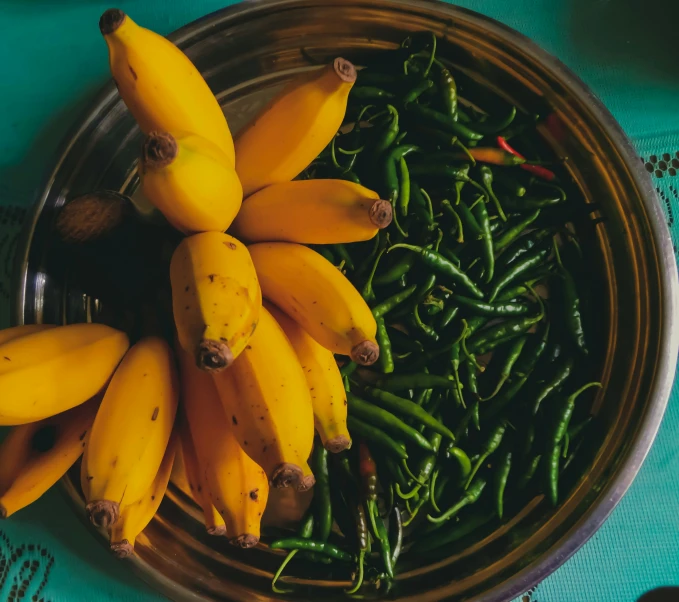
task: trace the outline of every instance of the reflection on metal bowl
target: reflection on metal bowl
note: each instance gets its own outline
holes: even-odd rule
[[[600,526],[631,483],[655,436],[668,399],[677,352],[677,283],[672,245],[646,172],[619,128],[595,97],[560,63],[514,31],[471,12],[432,2],[391,0],[345,0],[340,3],[317,0],[278,0],[244,3],[209,16],[178,31],[171,38],[193,59],[219,98],[235,131],[291,76],[310,67],[309,56],[322,63],[338,55],[358,61],[368,53],[395,46],[409,32],[432,29],[440,38],[439,55],[502,93],[522,110],[557,115],[565,135],[557,139],[545,130],[545,140],[566,162],[584,197],[599,202],[605,222],[585,233],[585,250],[598,287],[602,361],[598,371],[605,388],[596,408],[605,429],[602,437],[592,442],[586,469],[570,483],[570,493],[556,510],[537,498],[516,513],[511,522],[433,559],[404,557],[413,568],[400,575],[395,598],[423,601],[444,599],[509,600],[561,565]],[[66,144],[25,232],[25,246],[16,271],[15,320],[55,322],[111,318],[106,301],[93,299],[86,285],[74,285],[68,262],[53,235],[54,212],[66,199],[98,188],[133,193],[136,186],[136,162],[141,134],[111,84],[105,89]],[[173,486],[157,517],[137,542],[138,554],[131,562],[137,573],[175,600],[271,600],[270,578],[281,557],[262,546],[245,552],[203,532],[197,509],[180,489]],[[330,581],[322,570],[309,569],[303,599],[342,599],[342,581]],[[288,499],[284,516],[271,519],[276,522],[292,520],[301,513],[304,500]],[[82,503],[75,478],[65,478],[67,491],[82,514]]]

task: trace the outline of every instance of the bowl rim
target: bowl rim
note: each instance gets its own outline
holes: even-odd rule
[[[435,9],[442,18],[460,16],[526,47],[542,65],[560,79],[569,92],[587,101],[591,112],[615,146],[639,191],[656,247],[657,261],[661,276],[660,301],[663,311],[660,322],[658,353],[660,358],[649,394],[651,399],[638,430],[638,435],[621,461],[616,473],[575,526],[546,553],[500,584],[472,599],[482,602],[498,602],[513,599],[550,575],[578,551],[605,522],[632,484],[650,450],[659,429],[672,389],[679,350],[679,325],[675,316],[679,316],[679,282],[677,264],[669,229],[650,176],[642,164],[629,138],[604,104],[576,74],[560,60],[523,34],[499,21],[475,11],[436,0],[379,0],[384,4],[412,8]],[[25,304],[29,252],[38,219],[48,198],[51,186],[68,153],[103,109],[114,101],[118,93],[111,79],[89,104],[82,121],[75,123],[61,143],[52,169],[41,183],[39,195],[23,225],[18,242],[11,283],[14,294],[11,298],[10,316],[13,324],[22,324]],[[236,4],[219,9],[187,24],[168,35],[168,39],[181,48],[195,37],[216,26],[288,7],[333,5],[333,0],[244,0]],[[130,565],[142,579],[166,595],[177,594],[177,585],[156,571],[150,572],[144,569],[145,563],[137,557]],[[192,600],[202,599],[182,586],[182,599]],[[371,6],[375,4],[365,0],[352,0],[353,4]]]

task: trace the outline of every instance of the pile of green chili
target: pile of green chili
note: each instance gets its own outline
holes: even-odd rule
[[[574,192],[561,162],[543,163],[545,148],[537,131],[541,117],[523,113],[498,94],[436,58],[436,37],[427,33],[406,39],[397,50],[376,54],[359,73],[341,132],[302,176],[306,178],[342,178],[367,185],[393,204],[394,222],[370,242],[316,248],[346,274],[369,304],[378,323],[379,363],[371,368],[358,368],[346,358],[339,358],[346,388],[353,448],[332,458],[317,444],[311,461],[317,482],[311,507],[296,536],[276,541],[270,547],[290,551],[274,580],[274,591],[281,592],[279,577],[290,560],[330,563],[354,581],[348,595],[370,586],[386,591],[398,585],[399,556],[439,554],[506,520],[539,494],[555,506],[563,496],[558,483],[580,448],[593,421],[590,412],[593,383],[582,251],[573,223],[593,210]]]

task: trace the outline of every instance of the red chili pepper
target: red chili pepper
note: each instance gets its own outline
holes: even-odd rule
[[[539,177],[548,181],[552,181],[557,177],[551,170],[539,165],[521,164],[519,167]],[[506,140],[502,136],[498,136],[497,139],[498,146],[502,149],[520,158],[525,159],[522,155],[512,148]]]
[[[368,447],[363,441],[359,446],[359,473],[361,477],[363,488],[363,492],[366,498],[373,501],[377,499],[377,467]]]
[[[522,165],[526,160],[515,153],[511,153],[505,150],[491,147],[478,147],[469,149],[469,153],[476,161],[484,163],[507,166]]]

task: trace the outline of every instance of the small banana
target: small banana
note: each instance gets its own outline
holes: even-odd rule
[[[129,346],[128,338],[124,333],[100,324],[76,324],[60,327],[43,329],[8,340],[0,346],[0,426],[17,425],[33,422],[61,413],[86,401],[101,391],[113,373]]]
[[[347,428],[347,406],[346,393],[340,372],[332,352],[328,350],[314,340],[299,324],[278,308],[266,302],[265,306],[283,329],[294,349],[301,364],[310,392],[314,413],[315,427],[325,448],[335,454],[351,447],[351,437]]]
[[[316,179],[286,182],[269,186],[255,193],[246,200],[233,225],[234,235],[252,242],[271,241],[283,241],[307,244],[329,244],[365,241],[374,237],[379,229],[387,227],[392,219],[392,206],[388,201],[380,200],[375,192],[355,183],[342,180]]]
[[[38,422],[22,425],[14,428],[0,446],[0,518],[5,518],[35,501],[62,477],[81,455],[85,444],[85,438],[94,420],[100,400],[97,396],[88,402],[65,412]]]
[[[168,443],[166,450],[156,475],[150,486],[141,499],[134,503],[123,507],[119,519],[112,528],[110,534],[110,548],[118,558],[126,558],[132,554],[137,536],[142,532],[151,521],[156,513],[165,495],[176,455],[177,443],[177,438],[174,434]]]
[[[246,247],[234,237],[218,232],[206,232],[186,238],[178,245],[172,257],[170,269],[174,317],[180,344],[195,360],[199,367],[208,371],[219,371],[230,365],[242,351],[257,326],[261,304],[261,292],[253,263]]]
[[[319,343],[334,353],[348,355],[356,362],[363,365],[369,365],[375,362],[379,355],[379,348],[375,340],[376,322],[368,306],[356,289],[339,270],[319,254],[303,245],[282,242],[278,243],[258,243],[250,246],[249,251],[256,269],[263,296],[276,305],[296,321]]]
[[[226,529],[224,520],[213,505],[205,476],[200,470],[195,448],[187,421],[183,419],[180,429],[181,453],[184,464],[184,474],[188,487],[188,492],[202,509],[207,533],[216,536],[226,535]]]
[[[174,136],[165,132],[154,131],[147,136],[142,147],[141,171],[142,192],[149,201],[164,214],[165,218],[177,229],[188,234],[206,231],[224,231],[229,227],[241,207],[242,189],[234,168],[229,165],[223,152],[211,141],[193,134]]]
[[[313,412],[309,390],[300,364],[295,352],[280,326],[266,309],[262,308],[259,325],[245,350],[229,369],[214,376],[220,397],[235,436],[248,455],[264,469],[274,487],[293,486],[301,490],[309,489],[315,481],[307,462],[312,449],[314,433]]]
[[[108,47],[110,70],[122,98],[144,133],[159,130],[173,133],[190,132],[212,141],[226,154],[230,167],[234,166],[235,160],[233,140],[224,115],[218,102],[200,73],[184,53],[164,37],[139,26],[120,9],[108,9],[100,18],[99,26]]]
[[[32,324],[28,325],[25,325],[8,328],[0,331],[0,345],[10,341],[11,340],[23,337],[35,333],[55,328],[57,326],[45,324]]]
[[[341,126],[346,110],[348,95],[356,79],[356,69],[349,61],[337,57],[333,63],[324,68],[303,75],[286,86],[238,135],[235,143],[236,151],[236,168],[246,197],[268,185],[290,181],[302,172],[333,138]]]
[[[131,504],[141,499],[155,478],[167,447],[174,423],[178,396],[178,384],[172,352],[165,341],[157,337],[143,338],[131,348],[116,371],[106,391],[88,439],[81,469],[81,484],[88,503],[86,508],[92,522],[97,526],[110,527],[118,520],[121,506]]]
[[[259,541],[262,516],[268,499],[268,482],[264,471],[242,449],[235,437],[219,399],[213,378],[197,368],[186,353],[180,353],[184,407],[200,470],[204,474],[209,490],[210,500],[225,521],[227,535],[232,544],[245,548],[253,547]]]

